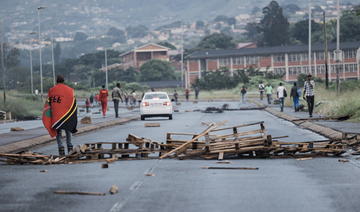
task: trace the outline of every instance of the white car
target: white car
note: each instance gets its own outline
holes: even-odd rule
[[[146,117],[168,117],[171,121],[173,110],[172,103],[167,93],[165,92],[149,92],[145,93],[143,98],[141,102],[140,108],[141,120],[145,120]]]

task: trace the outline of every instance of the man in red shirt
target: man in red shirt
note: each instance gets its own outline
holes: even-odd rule
[[[103,84],[102,89],[100,89],[99,97],[101,104],[103,116],[104,118],[106,115],[107,107],[108,95],[108,91],[109,90],[105,89],[105,84],[104,86]]]

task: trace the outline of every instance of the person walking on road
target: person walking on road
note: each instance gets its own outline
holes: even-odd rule
[[[265,92],[267,97],[268,104],[271,104],[272,98],[273,89],[271,85],[269,84],[267,84],[265,88]]]
[[[114,103],[115,117],[116,118],[118,118],[118,111],[120,99],[122,103],[123,101],[121,93],[121,86],[119,82],[118,84],[117,82],[116,87],[113,88],[112,93],[112,99]]]
[[[279,85],[279,87],[277,89],[277,96],[280,102],[280,107],[282,113],[284,108],[284,103],[285,99],[287,96],[286,88],[282,85],[284,84],[280,82]]]
[[[86,98],[85,102],[86,112],[87,113],[91,112],[90,111],[89,109],[91,105],[89,98]]]
[[[312,117],[314,106],[315,96],[314,91],[315,87],[315,83],[312,79],[312,75],[309,74],[307,77],[307,81],[306,79],[304,86],[303,97],[307,102],[309,114],[309,117]]]
[[[261,80],[259,85],[258,86],[260,95],[260,99],[262,102],[264,94],[265,86]]]
[[[298,90],[300,89],[297,87],[297,83],[295,81],[292,88],[291,87],[290,98],[293,98],[293,103],[295,112],[297,112],[299,107],[299,98],[301,94],[301,93],[299,94]]]
[[[186,101],[189,101],[189,97],[190,91],[189,89],[185,89],[185,95]]]
[[[178,94],[176,90],[174,90],[174,94],[173,95],[175,103],[178,103]]]
[[[48,92],[48,98],[46,103],[44,107],[42,120],[45,127],[48,131],[51,137],[56,136],[56,140],[58,145],[59,156],[65,156],[65,150],[61,140],[62,136],[62,132],[64,129],[66,136],[66,141],[68,153],[69,153],[73,150],[73,146],[71,142],[71,134],[77,132],[77,107],[75,95],[74,90],[70,87],[64,84],[64,79],[62,75],[58,75],[56,80],[57,84],[51,88]]]
[[[198,100],[198,98],[200,90],[199,86],[196,86],[194,92],[195,90],[195,99]]]
[[[99,94],[99,99],[101,104],[103,117],[105,118],[107,110],[108,95],[108,91],[109,90],[105,89],[105,85],[102,85],[102,89],[100,89]]]
[[[247,92],[247,90],[245,86],[242,86],[242,88],[240,92],[241,92],[242,98],[242,103],[246,103],[245,100],[245,96]]]

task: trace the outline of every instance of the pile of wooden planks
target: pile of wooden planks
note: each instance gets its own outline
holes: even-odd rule
[[[35,153],[34,153],[28,152],[30,153],[14,154],[0,153],[0,161],[4,161],[8,164],[13,164],[11,165],[18,164],[25,164],[42,165],[59,164],[63,164],[65,161],[65,157],[59,157],[51,155],[46,155]]]
[[[266,132],[264,122],[255,122],[230,127],[220,128],[224,123],[203,123],[208,126],[201,133],[182,133],[170,132],[166,134],[166,142],[164,143],[130,134],[125,142],[107,142],[87,143],[76,146],[71,154],[63,157],[33,153],[11,154],[4,154],[0,153],[0,161],[4,161],[9,164],[34,164],[39,165],[77,163],[88,162],[105,161],[108,163],[118,160],[157,159],[169,158],[188,159],[216,159],[253,158],[297,158],[324,156],[338,156],[351,149],[360,154],[360,135],[345,135],[342,139],[300,142],[286,142],[278,140],[288,136],[277,137],[273,137]]]
[[[322,156],[335,156],[340,155],[346,151],[346,144],[342,141],[324,140],[326,141],[296,142],[282,142],[277,140],[270,135],[266,133],[264,122],[257,122],[225,128],[218,128],[214,126],[208,128],[200,134],[178,133],[167,133],[167,147],[170,148],[168,153],[164,154],[159,158],[176,157],[183,159],[190,158],[216,159],[243,158],[264,158],[287,157]],[[183,137],[190,136],[189,140]],[[180,135],[182,138],[178,138]]]

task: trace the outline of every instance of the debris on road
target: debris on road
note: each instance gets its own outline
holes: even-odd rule
[[[89,195],[100,196],[104,196],[107,194],[100,192],[88,192],[72,191],[64,191],[60,190],[58,191],[54,191],[55,194],[59,194],[72,195]]]
[[[101,168],[108,168],[110,166],[106,163],[105,163],[101,165]]]
[[[105,162],[110,163],[119,160],[160,159],[168,158],[187,159],[215,159],[222,160],[227,159],[250,158],[298,158],[298,160],[309,160],[315,157],[340,156],[349,149],[358,150],[360,146],[360,141],[359,136],[345,137],[341,139],[324,140],[320,141],[292,142],[285,142],[278,140],[287,136],[281,136],[273,137],[266,132],[264,121],[239,125],[230,127],[218,128],[227,121],[216,123],[202,123],[208,127],[201,133],[167,132],[165,143],[129,134],[125,142],[107,142],[87,143],[74,147],[74,151],[69,155],[62,157],[33,153],[11,154],[4,154],[0,153],[0,161],[4,161],[8,164],[32,164],[39,165],[80,163],[91,162]]]
[[[82,118],[80,122],[82,123],[80,124],[91,124],[92,122],[91,117],[87,116],[83,117],[85,118]]]
[[[118,186],[114,185],[112,185],[109,191],[110,194],[113,195],[117,193],[118,193],[119,189]]]
[[[155,174],[153,173],[146,173],[145,176],[155,176]]]
[[[211,167],[205,166],[207,167],[200,167],[203,169],[222,169],[237,170],[257,170],[260,168],[254,167],[256,168],[252,167]]]
[[[338,162],[340,162],[345,163],[350,161],[347,159],[339,159]]]
[[[24,129],[20,127],[13,127],[9,130],[12,131],[24,131]]]
[[[307,157],[303,158],[298,158],[295,160],[302,161],[307,160],[311,160],[314,158],[310,157]]]
[[[145,123],[144,126],[147,127],[160,127],[160,123]]]
[[[220,160],[222,161],[218,161],[215,163],[222,164],[230,164],[232,162],[225,160],[227,161],[224,161]]]
[[[47,173],[49,171],[47,170],[40,170],[41,173]]]

